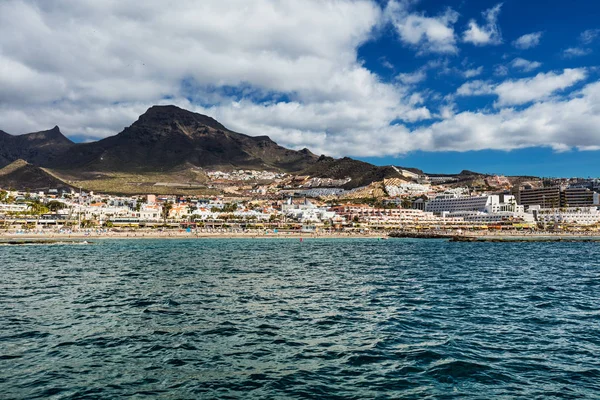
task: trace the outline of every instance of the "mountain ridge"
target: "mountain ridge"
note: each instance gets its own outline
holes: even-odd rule
[[[183,109],[173,105],[157,105],[151,107],[129,126],[112,136],[90,143],[75,143],[63,135],[58,126],[48,130],[15,136],[0,130],[0,168],[22,159],[28,163],[28,168],[39,167],[72,181],[98,179],[111,174],[176,174],[181,177],[181,171],[187,169],[222,170],[245,169],[268,170],[322,178],[341,179],[352,178],[343,188],[350,189],[391,178],[410,180],[402,175],[400,168],[421,174],[421,169],[376,165],[346,157],[338,159],[323,155],[319,157],[306,148],[299,150],[288,149],[279,145],[267,135],[251,136],[230,130],[212,117]],[[477,174],[470,171],[462,171],[458,176]]]
[[[61,159],[47,165],[51,168],[69,170],[80,168],[99,171],[131,171],[146,172],[171,170],[187,163],[204,168],[234,169],[239,168],[244,169],[249,168],[293,172],[300,171],[315,161],[317,156],[309,152],[300,152],[284,148],[273,141],[267,136],[250,136],[232,131],[210,117],[185,110],[175,106],[153,106],[136,121],[116,135],[94,142],[77,145],[68,150]]]
[[[76,144],[62,134],[59,127],[55,126],[54,128],[48,130],[19,135],[11,135],[1,130],[0,141],[0,168],[9,164],[19,159],[22,159],[39,166],[44,166],[56,161],[68,149]]]

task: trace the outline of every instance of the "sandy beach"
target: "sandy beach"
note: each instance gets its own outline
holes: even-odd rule
[[[469,239],[480,241],[536,241],[545,240],[554,241],[581,238],[592,240],[600,240],[600,233],[596,232],[532,232],[524,233],[519,231],[485,232],[428,231],[416,232],[367,231],[363,232],[320,232],[316,233],[298,232],[230,231],[214,231],[154,230],[113,231],[107,230],[61,231],[39,231],[0,231],[0,241],[15,240],[52,240],[75,239],[83,240],[88,239],[296,239],[294,240],[317,238],[369,238],[378,239],[391,237],[398,238],[429,239],[462,239],[460,241],[469,241]]]
[[[355,233],[344,232],[334,233],[319,233],[283,232],[275,233],[271,232],[267,233],[261,232],[193,232],[181,231],[139,231],[117,232],[108,231],[55,232],[42,231],[34,232],[17,232],[19,231],[0,232],[0,240],[18,240],[22,239],[31,240],[40,239],[38,240],[85,239],[290,239],[331,238],[387,238],[387,232],[377,232]]]

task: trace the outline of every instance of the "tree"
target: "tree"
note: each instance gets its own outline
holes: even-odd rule
[[[46,213],[49,211],[48,208],[41,203],[37,200],[35,200],[30,202],[30,213],[35,216],[37,216],[36,224],[36,228],[37,226],[41,215]]]
[[[8,192],[3,190],[1,190],[0,193],[0,202],[6,202],[8,199]]]
[[[408,198],[403,198],[401,202],[401,207],[405,209],[410,209],[412,206],[412,201]]]
[[[164,225],[167,225],[167,219],[169,216],[169,214],[174,204],[167,202],[163,204],[162,210],[162,214]]]
[[[234,212],[236,211],[238,207],[236,203],[228,203],[224,205],[221,211],[225,213],[229,213]]]
[[[47,206],[48,209],[53,212],[57,212],[59,210],[67,208],[67,205],[61,202],[53,200],[48,203]]]
[[[30,202],[30,211],[32,215],[34,215],[39,216],[48,212],[49,210],[48,208],[38,201],[34,201]]]
[[[193,214],[196,209],[196,208],[193,204],[189,204],[187,207],[189,215]]]

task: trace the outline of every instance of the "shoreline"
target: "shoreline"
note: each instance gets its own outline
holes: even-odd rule
[[[271,239],[298,240],[321,239],[375,239],[379,240],[392,239],[431,239],[446,240],[452,242],[600,242],[600,233],[592,232],[587,234],[560,232],[551,233],[545,232],[534,233],[510,232],[490,232],[483,234],[479,232],[437,232],[433,231],[425,232],[396,231],[392,232],[372,232],[356,233],[352,232],[338,233],[311,233],[289,232],[282,233],[236,232],[171,232],[167,231],[163,232],[130,231],[132,232],[73,232],[69,233],[47,232],[36,233],[30,232],[19,233],[15,232],[0,232],[0,243],[25,241],[30,242],[52,242],[98,240],[154,240],[158,239],[175,240],[228,239]]]
[[[30,241],[45,241],[86,240],[90,239],[97,240],[130,240],[153,239],[183,240],[218,239],[294,239],[298,240],[317,239],[388,239],[387,233],[375,233],[358,234],[352,233],[330,234],[321,233],[317,234],[307,233],[303,234],[299,233],[270,233],[266,234],[254,233],[191,233],[185,232],[181,233],[177,232],[164,233],[156,232],[104,233],[94,233],[43,233],[39,234],[25,233],[20,234],[14,233],[0,233],[0,242],[25,240]]]
[[[518,242],[600,242],[600,233],[592,232],[586,234],[579,232],[574,232],[570,233],[566,232],[537,232],[533,233],[511,232],[489,232],[485,233],[465,232],[444,232],[440,233],[434,232],[402,232],[399,231],[390,233],[390,238],[435,239],[443,239],[452,242],[509,242],[513,243]]]

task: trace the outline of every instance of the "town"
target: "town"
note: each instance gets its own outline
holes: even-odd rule
[[[350,190],[342,189],[349,179],[327,179],[265,171],[237,170],[208,172],[211,189],[218,189],[221,194],[204,196],[154,195],[119,196],[74,189],[49,189],[37,191],[17,191],[6,188],[0,189],[0,232],[21,233],[131,232],[153,230],[193,233],[284,233],[325,234],[329,233],[380,234],[394,230],[411,231],[498,231],[591,232],[600,230],[600,179],[533,179],[516,183],[505,177],[491,175],[463,185],[456,176],[430,176],[399,169],[403,178],[392,178]]]

